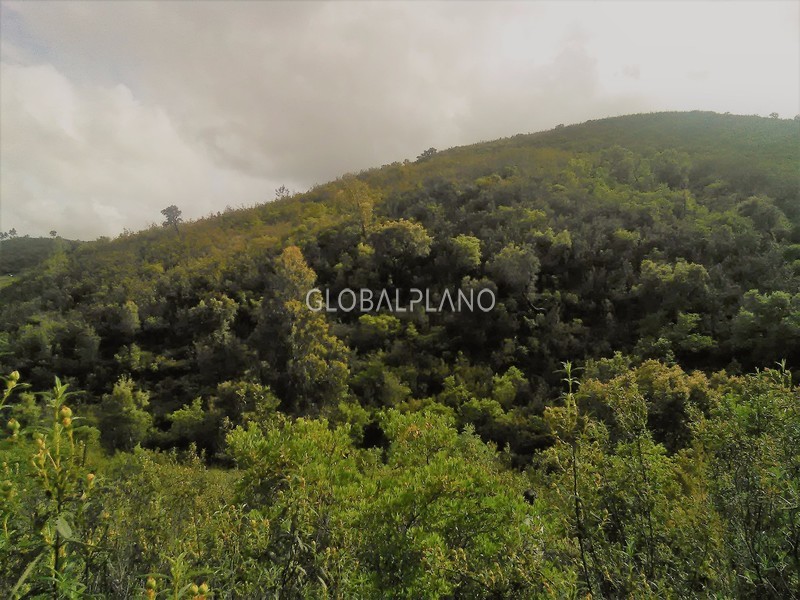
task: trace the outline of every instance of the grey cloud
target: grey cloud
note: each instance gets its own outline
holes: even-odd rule
[[[621,70],[624,76],[634,80],[639,80],[641,75],[640,68],[638,65],[627,65]]]
[[[689,80],[698,81],[703,81],[708,79],[711,73],[707,70],[692,70],[687,72],[686,76]]]
[[[226,206],[268,200],[280,183],[299,190],[348,172],[416,156],[423,148],[453,146],[610,115],[652,109],[654,94],[617,91],[601,77],[602,23],[574,24],[581,14],[547,2],[510,3],[228,2],[124,2],[3,3],[2,85],[2,217],[38,234],[53,227],[40,214],[46,204],[51,215],[73,219],[75,235],[88,236],[144,226],[166,204],[181,204],[189,217]],[[29,111],[42,95],[60,100]]]

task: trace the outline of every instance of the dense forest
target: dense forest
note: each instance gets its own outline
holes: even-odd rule
[[[165,225],[92,242],[16,237],[0,240],[0,374],[4,374],[0,442],[0,591],[10,598],[800,598],[800,244],[800,121],[694,112],[619,117],[441,151],[431,148],[412,159],[342,177],[298,195],[277,190],[276,200],[183,223],[177,206],[164,209]],[[314,312],[305,303],[309,289],[430,290],[437,302],[447,290],[491,291],[497,299],[492,311]]]

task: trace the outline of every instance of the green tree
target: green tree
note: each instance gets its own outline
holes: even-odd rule
[[[792,227],[791,223],[782,210],[777,206],[771,198],[763,196],[752,196],[737,205],[737,211],[742,215],[750,219],[757,230],[767,235],[774,240],[785,238],[790,232]]]
[[[415,162],[423,162],[430,159],[438,153],[437,149],[432,147],[422,152],[417,158]]]
[[[263,345],[262,353],[273,370],[269,375],[286,406],[292,412],[318,411],[326,404],[337,404],[346,396],[349,371],[347,347],[331,331],[324,312],[314,312],[306,304],[306,297],[313,288],[317,276],[306,262],[299,248],[289,245],[276,260],[272,284],[262,303],[262,309],[257,333]],[[312,307],[321,302],[318,291],[308,298]]]
[[[286,318],[291,326],[287,341],[288,359],[286,366],[291,400],[295,409],[303,411],[310,410],[315,412],[327,404],[335,404],[343,400],[347,393],[347,382],[349,374],[346,346],[330,332],[330,328],[323,314],[310,311],[304,303],[296,300],[290,300],[285,304]]]
[[[432,238],[423,225],[409,220],[401,219],[393,221],[387,221],[375,227],[369,238],[370,243],[375,251],[374,258],[379,268],[383,269],[386,274],[394,277],[395,283],[399,283],[402,275],[408,272],[410,268],[429,255],[431,248]]]
[[[730,567],[735,575],[736,597],[790,598],[800,596],[800,521],[798,517],[800,493],[800,406],[797,401],[800,388],[792,384],[790,374],[782,364],[779,369],[768,369],[739,381],[712,406],[709,415],[695,411],[692,428],[698,442],[703,475],[708,482],[712,498],[725,526],[725,544],[729,554]]]
[[[151,415],[146,411],[149,401],[149,393],[137,389],[133,381],[129,376],[123,376],[115,384],[110,394],[104,394],[98,412],[98,420],[101,432],[101,441],[108,450],[120,450],[129,451],[138,444],[146,440],[151,430],[153,420]]]
[[[555,444],[537,459],[537,470],[531,473],[534,484],[542,487],[548,505],[556,507],[565,528],[564,533],[576,539],[576,547],[568,557],[581,569],[584,591],[603,597],[645,597],[675,594],[678,598],[708,594],[730,595],[732,578],[727,574],[719,517],[708,501],[706,483],[697,473],[704,461],[688,453],[669,457],[662,445],[655,442],[648,428],[649,410],[647,399],[639,388],[635,372],[627,371],[605,383],[592,380],[584,381],[578,393],[567,392],[563,406],[546,408],[545,417],[555,437]],[[582,406],[603,417],[603,422],[587,412]]]
[[[179,233],[178,226],[183,220],[181,216],[182,212],[176,205],[171,205],[161,211],[161,213],[166,218],[162,225],[165,227],[173,227],[177,233]]]
[[[742,299],[742,304],[732,323],[732,340],[736,348],[750,352],[749,363],[757,365],[766,361],[776,361],[787,356],[786,353],[797,347],[800,336],[800,294],[792,294],[781,291],[763,294],[756,290],[749,290]]]
[[[456,272],[461,273],[469,272],[478,268],[481,264],[481,241],[476,237],[462,234],[450,239],[450,250],[452,254],[452,266]]]
[[[367,482],[366,497],[372,499],[361,510],[356,524],[365,534],[357,556],[370,570],[379,594],[406,598],[429,597],[538,597],[571,593],[571,573],[554,571],[550,558],[540,551],[551,528],[548,518],[523,499],[524,480],[503,467],[494,449],[485,445],[469,429],[459,435],[450,418],[430,412],[404,415],[390,410],[381,422],[390,441],[386,462],[372,481]]]
[[[533,290],[540,265],[539,260],[535,252],[529,245],[519,245],[512,243],[502,248],[488,264],[486,269],[499,284],[507,286],[513,290],[528,292]]]
[[[338,193],[340,200],[348,213],[354,216],[358,224],[361,231],[362,240],[366,238],[372,223],[374,206],[380,201],[380,193],[370,187],[370,186],[354,176],[349,175],[341,178],[341,184],[342,188]]]
[[[667,149],[656,154],[651,160],[652,170],[657,181],[667,184],[671,189],[683,189],[688,185],[689,173],[691,166],[691,159],[685,152],[681,152],[674,149]]]

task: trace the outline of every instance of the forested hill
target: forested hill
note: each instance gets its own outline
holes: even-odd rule
[[[706,113],[664,113],[607,119],[438,152],[431,148],[416,159],[346,176],[305,193],[191,222],[78,245],[57,244],[47,260],[0,291],[3,369],[18,369],[27,381],[44,388],[57,373],[86,393],[85,402],[95,404],[123,377],[148,394],[156,428],[148,444],[184,444],[192,439],[212,451],[218,450],[214,423],[237,416],[220,388],[227,383],[268,385],[286,413],[329,414],[344,401],[358,407],[364,423],[380,408],[437,403],[454,410],[484,436],[524,457],[547,442],[540,416],[543,407],[558,393],[561,363],[614,357],[615,364],[629,366],[653,358],[689,369],[747,371],[785,359],[795,368],[800,362],[800,146],[800,121]],[[498,304],[490,313],[400,314],[287,314],[284,303],[314,283],[335,293],[344,288],[496,289]],[[170,414],[198,397],[210,430],[180,436],[170,434]],[[297,340],[298,324],[305,324],[307,339]],[[507,388],[503,402],[495,402],[498,388]],[[465,399],[477,399],[475,408],[463,409]]]
[[[0,232],[0,276],[18,275],[27,270],[35,269],[55,252],[58,246],[75,247],[79,242],[57,238],[38,238],[9,236]]]
[[[565,151],[567,156],[603,151],[618,146],[649,157],[668,148],[687,154],[691,161],[690,171],[692,188],[699,188],[720,179],[745,194],[768,193],[790,208],[800,189],[800,148],[798,120],[768,119],[756,116],[737,116],[698,111],[689,113],[665,113],[643,114],[597,120],[571,126],[558,126],[552,130],[456,148],[441,153],[429,165],[433,170],[425,170],[423,176],[435,175],[445,157],[458,160],[464,168],[449,164],[449,176],[466,184],[475,173],[475,161],[480,160],[485,168],[496,168],[511,163],[533,174],[537,165],[534,156],[540,160],[554,158],[553,154],[542,153],[534,154],[535,150],[549,149]]]
[[[439,152],[352,175],[258,206],[182,223],[177,206],[165,208],[166,226],[82,244],[20,238],[0,242],[18,271],[0,283],[0,521],[0,589],[5,597],[212,598],[800,598],[800,388],[796,385],[800,354],[800,121],[687,112],[613,118]],[[343,289],[429,290],[436,307],[446,291],[493,292],[497,303],[489,312],[313,312],[305,296],[315,285],[335,297]]]

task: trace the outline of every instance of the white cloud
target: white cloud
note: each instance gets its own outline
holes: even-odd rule
[[[198,217],[227,204],[251,203],[271,198],[273,184],[217,166],[202,146],[192,145],[183,140],[162,108],[144,106],[126,86],[75,85],[49,65],[27,66],[2,64],[0,73],[3,83],[0,93],[3,123],[0,147],[2,166],[0,189],[4,228],[14,227],[20,232],[42,233],[54,229],[67,238],[119,233],[124,228],[140,228],[160,219],[160,208],[175,203],[181,205],[187,216]]]

